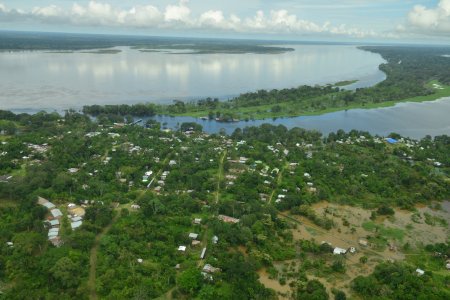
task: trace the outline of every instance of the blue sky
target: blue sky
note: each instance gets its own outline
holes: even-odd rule
[[[160,35],[230,37],[244,38],[248,37],[289,39],[298,40],[307,39],[330,40],[417,41],[424,43],[433,42],[450,42],[450,0],[295,0],[229,0],[225,1],[209,0],[77,0],[0,0],[0,29],[7,30],[64,31],[71,32],[110,33]]]

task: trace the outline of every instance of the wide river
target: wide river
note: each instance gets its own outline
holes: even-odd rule
[[[70,53],[53,53],[41,51],[25,52],[0,52],[0,106],[5,109],[56,109],[77,108],[89,104],[106,104],[148,102],[168,103],[174,99],[185,100],[206,97],[217,97],[223,99],[246,92],[262,89],[285,88],[294,87],[305,84],[311,85],[332,83],[343,80],[360,79],[354,87],[373,85],[386,77],[377,67],[384,62],[380,55],[360,50],[354,46],[324,45],[294,45],[295,51],[277,54],[179,54],[156,52],[142,52],[125,47],[118,47],[122,52],[115,54],[99,54],[78,52]]]
[[[355,79],[360,81],[346,88],[354,88],[371,86],[385,79],[385,74],[377,68],[384,61],[379,55],[357,49],[354,45],[294,45],[295,51],[278,54],[192,54],[153,52],[142,52],[125,47],[118,47],[122,52],[115,54],[99,54],[78,52],[68,53],[52,53],[43,51],[9,52],[0,52],[0,109],[7,109],[19,112],[35,112],[39,110],[60,111],[69,108],[80,108],[84,105],[97,104],[113,104],[146,102],[169,103],[174,99],[188,100],[211,96],[226,99],[240,93],[261,89],[286,88],[302,85],[324,84]],[[386,135],[393,131],[414,138],[421,138],[428,134],[432,136],[450,133],[450,98],[425,103],[402,103],[394,107],[368,110],[349,110],[317,116],[260,120],[234,123],[221,123],[186,117],[173,118],[165,116],[155,118],[170,128],[176,129],[182,122],[195,121],[203,125],[205,131],[213,133],[223,129],[230,134],[235,128],[269,123],[285,125],[289,128],[300,127],[319,130],[325,134],[340,129],[348,131],[352,129],[364,130],[375,134]]]

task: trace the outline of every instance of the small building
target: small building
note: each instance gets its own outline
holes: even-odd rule
[[[235,218],[224,215],[220,215],[219,214],[218,219],[226,223],[235,223],[233,224],[239,223],[240,220]]]
[[[53,219],[55,220],[51,220],[47,222],[49,223],[51,227],[58,226],[60,225],[60,223],[58,219]]]
[[[42,204],[43,206],[50,210],[56,207],[53,203],[49,202],[46,202]]]
[[[200,244],[201,242],[197,240],[193,240],[191,243],[192,246],[196,246]]]
[[[390,144],[394,144],[398,143],[398,140],[397,140],[393,138],[386,138],[386,140],[385,138],[386,142]]]
[[[73,230],[81,226],[82,225],[82,221],[80,220],[81,221],[72,222],[71,225],[72,230]]]
[[[333,251],[334,256],[335,255],[339,255],[346,254],[347,250],[342,248],[336,247],[335,247]]]
[[[140,209],[140,206],[136,204],[132,204],[131,207],[131,209],[137,210]]]
[[[450,270],[450,260],[447,260],[446,263],[446,269],[449,270]]]
[[[419,276],[423,276],[425,273],[425,271],[419,268],[416,269],[416,274]]]
[[[221,269],[220,268],[216,268],[209,264],[205,264],[202,270],[203,272],[208,273],[213,273],[221,271]]]
[[[202,219],[200,218],[195,218],[193,222],[194,224],[199,225],[201,224]]]
[[[212,242],[213,244],[217,244],[219,240],[220,239],[216,236],[213,236],[212,238]]]
[[[197,233],[189,233],[189,238],[194,239],[194,240],[197,239],[198,235]]]
[[[14,245],[14,243],[12,242],[6,242],[6,245],[9,247],[13,247]]]
[[[178,247],[178,251],[185,252],[186,250],[186,246],[181,245],[181,246]]]
[[[352,254],[356,253],[356,248],[355,247],[351,247],[347,250]]]
[[[360,238],[358,241],[358,243],[362,246],[367,247],[368,245],[368,241],[366,239]]]
[[[79,216],[76,216],[72,218],[71,219],[72,222],[77,222],[82,220],[83,219]]]
[[[77,206],[73,203],[69,203],[71,204],[68,204],[68,208],[71,209],[75,208]]]
[[[52,214],[53,218],[59,218],[63,216],[62,212],[58,209],[56,208],[54,209],[53,209],[49,212]]]
[[[139,258],[137,260],[138,263],[143,263],[143,259]]]
[[[206,248],[205,246],[202,250],[200,257],[200,259],[204,259],[206,252]]]

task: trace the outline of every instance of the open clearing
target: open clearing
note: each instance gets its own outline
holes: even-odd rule
[[[330,230],[326,230],[316,225],[306,218],[285,212],[279,215],[289,222],[296,225],[292,232],[295,241],[302,240],[313,240],[319,244],[326,242],[335,247],[347,249],[354,246],[358,251],[353,254],[348,253],[345,257],[346,267],[346,274],[332,273],[324,276],[313,269],[308,271],[307,275],[309,279],[317,279],[326,287],[331,297],[331,289],[336,288],[344,291],[347,295],[351,295],[350,283],[356,277],[360,275],[368,276],[379,262],[388,260],[392,261],[404,260],[407,255],[414,255],[415,250],[427,244],[447,242],[450,236],[450,228],[446,221],[450,220],[450,213],[445,210],[438,210],[425,206],[417,206],[414,211],[410,211],[397,209],[394,216],[390,217],[380,216],[373,220],[370,219],[371,211],[362,208],[323,202],[312,205],[317,216],[325,216],[333,220],[335,227]],[[277,292],[280,299],[289,299],[292,292],[288,282],[283,286],[276,277],[271,279],[266,269],[262,269],[259,273],[261,283]],[[279,271],[279,276],[287,272],[297,272],[302,259],[281,262],[274,262],[274,266]],[[359,245],[359,239],[369,240],[368,246]],[[410,250],[405,255],[403,248],[405,244],[409,244]],[[360,261],[361,256],[365,256],[369,259],[364,265]],[[329,255],[325,260],[330,261],[335,257]]]

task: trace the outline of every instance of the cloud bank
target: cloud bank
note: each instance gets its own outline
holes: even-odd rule
[[[133,6],[127,9],[122,9],[100,1],[91,1],[84,5],[75,3],[68,9],[53,5],[42,7],[36,7],[27,11],[11,9],[0,3],[0,22],[29,21],[34,22],[56,24],[65,24],[81,26],[124,27],[131,28],[181,30],[218,31],[240,33],[299,35],[313,34],[318,35],[335,35],[362,38],[380,36],[373,31],[350,27],[344,24],[335,25],[328,22],[321,24],[311,21],[302,19],[285,9],[265,11],[259,10],[251,17],[240,17],[234,13],[226,16],[222,10],[210,10],[194,15],[189,7],[189,0],[181,0],[177,3],[168,5],[162,9],[152,5],[145,5]]]
[[[422,5],[415,5],[408,15],[408,22],[410,26],[410,30],[414,32],[426,34],[431,35],[450,35],[450,0],[440,0],[436,7],[432,8],[428,8]]]

